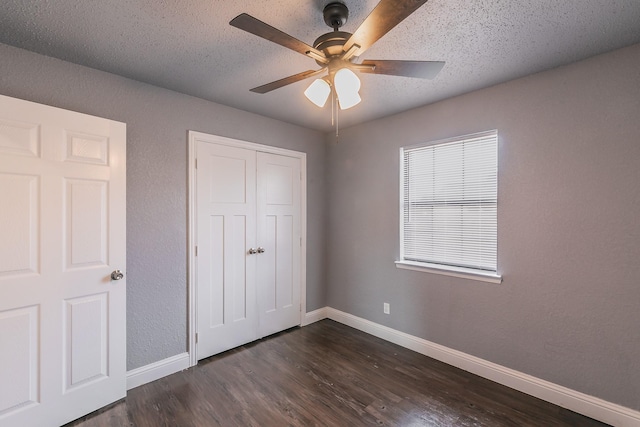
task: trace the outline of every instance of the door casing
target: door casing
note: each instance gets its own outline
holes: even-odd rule
[[[197,142],[205,142],[247,149],[297,158],[301,159],[301,239],[300,282],[301,323],[306,313],[306,261],[307,229],[306,225],[307,211],[307,186],[306,153],[245,141],[193,131],[188,131],[189,147],[188,206],[189,231],[188,236],[188,264],[189,268],[188,287],[188,349],[190,366],[195,366],[197,362],[196,342],[197,310],[196,253],[197,232],[196,225],[196,146]]]

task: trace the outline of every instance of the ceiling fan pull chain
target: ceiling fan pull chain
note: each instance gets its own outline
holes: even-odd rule
[[[337,96],[336,99],[335,104],[336,117],[335,121],[336,131],[336,145],[339,141],[339,110],[337,103],[338,103]]]
[[[331,105],[332,109],[331,114],[331,125],[334,126],[335,122],[335,102],[336,104],[335,97],[335,92],[332,87],[331,96]]]

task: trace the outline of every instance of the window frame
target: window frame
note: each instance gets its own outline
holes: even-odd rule
[[[425,148],[454,143],[458,142],[462,143],[466,140],[495,136],[496,142],[496,150],[498,150],[498,130],[489,130],[491,131],[482,132],[422,143],[400,147],[399,170],[399,215],[399,259],[394,263],[398,269],[412,270],[469,279],[493,283],[502,283],[502,277],[499,273],[497,255],[497,246],[498,242],[496,241],[496,271],[483,270],[478,268],[471,268],[452,265],[419,261],[405,259],[404,249],[405,245],[404,227],[405,209],[405,190],[404,186],[405,170],[405,151],[420,148]],[[498,178],[496,174],[496,206],[497,204],[497,192]],[[498,164],[498,158],[496,158],[496,173]],[[496,212],[496,222],[497,220],[497,210]],[[496,230],[496,238],[497,240],[497,228]]]

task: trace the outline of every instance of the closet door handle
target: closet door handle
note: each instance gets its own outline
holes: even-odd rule
[[[114,270],[111,274],[111,279],[115,281],[120,280],[122,280],[124,277],[124,273],[119,270]]]
[[[258,251],[255,250],[257,249],[251,248],[248,250],[248,254],[251,255],[256,254]]]
[[[257,253],[264,253],[265,251],[265,249],[261,247],[258,247],[257,249]]]

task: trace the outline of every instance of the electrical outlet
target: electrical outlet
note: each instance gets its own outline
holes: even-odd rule
[[[390,314],[390,304],[388,303],[383,303],[383,308],[384,314]]]

